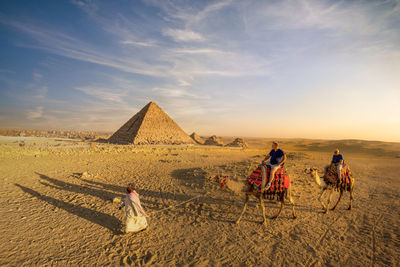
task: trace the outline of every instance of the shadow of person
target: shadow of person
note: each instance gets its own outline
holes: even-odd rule
[[[125,194],[121,193],[126,191],[126,187],[87,180],[88,179],[79,178],[79,173],[74,173],[73,177],[83,182],[87,183],[87,185],[83,185],[70,183],[59,180],[40,173],[34,172],[44,181],[39,181],[43,185],[54,189],[68,191],[73,193],[90,195],[96,197],[105,201],[112,201],[114,197],[125,198]],[[158,210],[159,208],[156,206],[160,203],[147,199],[147,197],[159,197],[159,192],[143,189],[137,189],[138,193],[144,196],[144,201],[145,205],[153,205],[152,209]],[[115,191],[117,192],[110,192]]]
[[[93,181],[81,178],[78,177],[79,173],[74,173],[73,175],[82,181],[88,184],[110,191],[121,192],[125,192],[126,188],[122,186],[104,183],[96,181]],[[191,196],[164,191],[162,193],[162,197],[168,200],[184,200],[182,201],[189,199]],[[142,188],[136,188],[136,191],[141,195],[145,197],[150,197],[157,198],[161,197],[160,192],[161,191],[155,191]],[[149,200],[145,200],[145,202],[149,202]]]
[[[74,215],[78,216],[95,224],[97,224],[109,230],[114,234],[122,234],[121,229],[120,231],[121,226],[121,222],[116,218],[108,214],[92,210],[88,208],[83,207],[74,205],[51,197],[43,195],[36,191],[32,189],[23,186],[19,184],[14,184],[26,193],[30,194],[30,195],[48,203],[56,207],[64,210]]]
[[[43,182],[41,182],[43,185],[56,189],[68,191],[75,193],[81,193],[91,195],[95,197],[97,197],[103,200],[108,201],[112,200],[115,197],[120,197],[123,195],[121,194],[116,194],[112,192],[107,191],[75,184],[70,183],[55,179],[43,174],[35,172],[42,179],[46,181],[51,183],[51,184]]]
[[[82,181],[93,186],[95,186],[102,189],[110,191],[119,192],[125,192],[126,188],[126,186],[122,186],[118,185],[104,183],[96,181],[94,181],[82,178],[82,173],[73,173],[72,175],[73,177]]]

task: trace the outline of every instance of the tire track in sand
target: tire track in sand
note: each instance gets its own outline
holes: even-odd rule
[[[376,258],[376,227],[377,225],[383,217],[383,213],[382,212],[374,222],[373,227],[372,225],[371,238],[371,266],[375,266]]]

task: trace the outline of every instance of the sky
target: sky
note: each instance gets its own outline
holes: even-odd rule
[[[150,101],[156,101],[188,134],[194,131],[202,135],[211,135],[255,137],[382,140],[400,142],[400,1],[308,1],[229,0],[207,1],[126,1],[87,1],[81,0],[61,1],[25,1],[1,0],[0,5],[0,127],[114,131]]]

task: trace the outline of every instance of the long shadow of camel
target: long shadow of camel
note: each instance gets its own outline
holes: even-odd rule
[[[62,181],[37,172],[35,173],[43,180],[39,182],[48,187],[55,189],[68,191],[74,193],[91,195],[105,201],[109,201],[116,196],[121,196],[121,192],[125,191],[125,187],[120,185],[110,184],[89,180],[79,177],[81,173],[74,173],[75,178],[84,182],[88,185],[80,185]],[[185,186],[185,180],[195,183],[198,188],[202,188],[204,182],[195,180],[204,180],[205,173],[197,168],[193,168],[189,169],[183,169],[175,170],[171,175],[176,179],[180,179]],[[208,204],[221,204],[229,206],[238,205],[231,200],[215,198],[215,197],[210,196],[208,197],[202,197],[200,202]],[[192,196],[181,194],[174,194],[170,192],[164,191],[162,196],[168,200],[185,201],[192,197]],[[160,197],[160,192],[146,189],[138,189],[139,193],[146,197]],[[221,209],[218,213],[230,214],[235,213],[228,209]],[[146,199],[144,204],[160,204]],[[153,211],[162,209],[155,206],[150,209]],[[208,208],[203,209],[205,211],[212,212],[218,212]],[[223,219],[214,217],[211,219],[218,221],[223,221]],[[185,213],[190,214],[192,211],[186,209]],[[183,211],[178,211],[168,210],[171,212],[181,212]],[[196,212],[191,215],[198,215]],[[241,207],[241,202],[239,206]]]
[[[84,207],[76,206],[72,204],[47,196],[43,195],[36,191],[32,189],[23,186],[19,184],[14,184],[21,189],[26,193],[30,194],[30,195],[48,203],[56,207],[64,210],[70,213],[75,215],[106,228],[113,232],[115,234],[121,234],[120,228],[121,224],[119,220],[113,216],[108,214],[92,210]]]
[[[113,191],[124,191],[125,187],[117,185],[103,183],[101,182],[93,181],[80,178],[80,180],[93,185],[98,186],[106,190]],[[193,202],[211,204],[224,204],[228,206],[232,206],[233,202],[229,200],[213,198],[209,197],[201,197],[201,198]],[[168,200],[185,201],[192,197],[192,196],[180,194],[175,194],[168,192],[163,192],[163,197]],[[160,197],[159,192],[143,189],[139,189],[139,192],[145,196]],[[185,211],[179,210],[171,210],[170,208],[169,212],[177,214],[181,213],[185,213],[187,215],[196,216],[200,215],[196,212],[186,209]],[[210,208],[204,208],[203,210],[207,212],[216,212],[226,214],[237,214],[228,209],[224,209],[217,211]],[[216,221],[227,222],[231,222],[231,221],[213,217],[212,220]],[[190,171],[194,169],[183,169],[179,171],[181,174],[186,171]],[[162,208],[153,208],[153,210],[159,210]],[[200,216],[201,217],[207,217],[205,216]]]

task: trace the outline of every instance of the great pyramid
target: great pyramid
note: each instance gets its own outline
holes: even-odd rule
[[[118,144],[192,144],[195,142],[172,120],[155,102],[150,102],[129,120],[107,140],[108,142]]]

